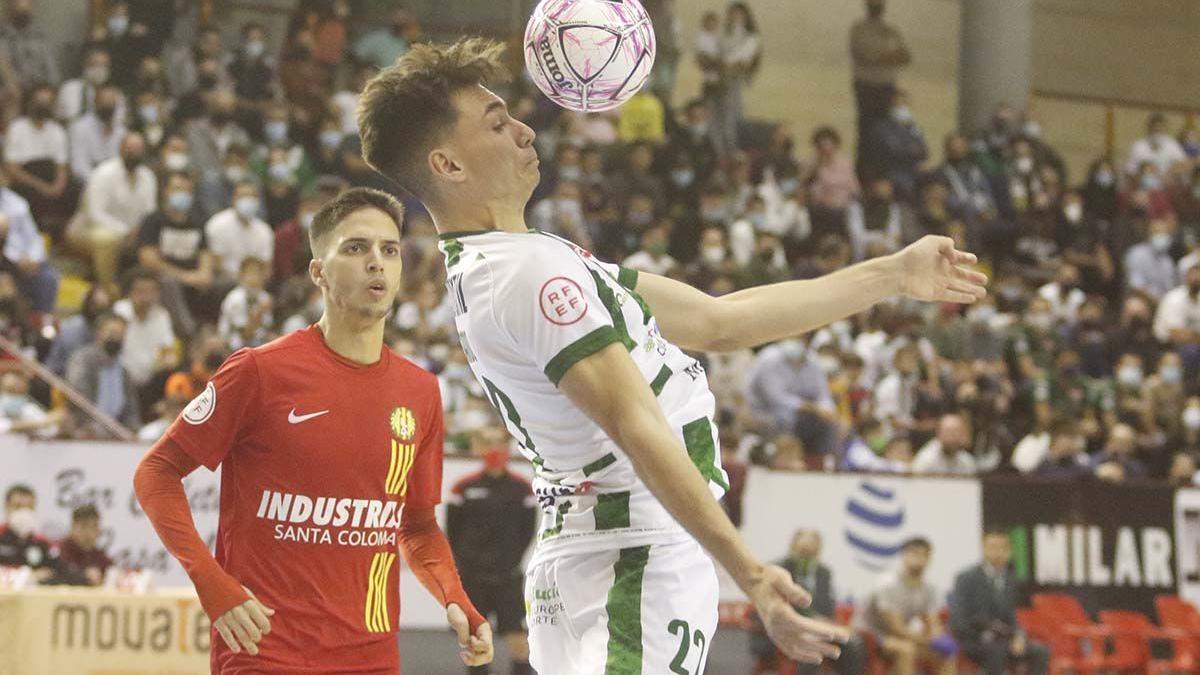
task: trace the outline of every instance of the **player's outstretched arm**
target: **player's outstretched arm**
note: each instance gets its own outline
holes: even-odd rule
[[[835,643],[846,641],[847,632],[832,624],[799,616],[791,605],[806,605],[812,600],[783,569],[762,564],[751,554],[708,489],[707,484],[669,428],[654,395],[623,346],[615,342],[572,365],[558,384],[571,401],[610,436],[630,459],[638,475],[676,520],[727,570],[757,608],[771,638],[792,658],[812,663],[839,653]]]
[[[889,297],[901,295],[924,301],[970,303],[986,295],[986,275],[966,269],[977,261],[973,254],[956,250],[951,238],[929,235],[893,255],[871,259],[816,279],[785,282],[750,288],[717,299],[678,281],[640,272],[636,290],[650,306],[665,337],[682,348],[701,351],[728,351],[756,346],[810,331],[864,310]]]
[[[404,559],[422,584],[447,610],[447,621],[457,634],[460,650],[460,657],[466,666],[479,666],[492,662],[493,648],[491,630],[485,618],[476,610],[463,589],[448,540],[439,527],[432,507],[406,507],[398,534],[398,544]]]
[[[276,611],[264,605],[221,568],[207,548],[196,529],[181,480],[200,465],[168,438],[164,438],[156,443],[138,465],[134,477],[135,494],[146,515],[166,548],[181,564],[195,585],[201,604],[218,632],[233,652],[238,653],[244,648],[251,656],[258,653],[257,643],[271,631],[270,618]]]

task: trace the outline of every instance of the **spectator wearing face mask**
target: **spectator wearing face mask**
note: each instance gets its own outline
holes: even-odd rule
[[[99,88],[95,95],[95,105],[92,110],[75,119],[70,124],[68,133],[70,148],[70,162],[73,176],[79,182],[86,183],[95,167],[101,163],[118,155],[120,142],[126,133],[125,120],[117,115],[117,104],[121,95],[119,90],[114,86],[106,85]]]
[[[642,235],[639,250],[621,262],[623,266],[661,276],[671,275],[679,264],[669,255],[670,228],[666,225],[657,225],[649,229]]]
[[[55,97],[54,88],[40,83],[31,89],[26,100],[26,114],[14,120],[7,128],[4,139],[5,172],[12,188],[28,201],[34,217],[42,229],[57,240],[62,232],[62,228],[75,206],[75,194],[70,184],[68,167],[69,153],[69,141],[65,130],[52,116]]]
[[[1050,306],[1050,311],[1054,316],[1056,320],[1070,326],[1074,325],[1078,316],[1078,311],[1087,298],[1086,294],[1080,289],[1080,277],[1079,270],[1072,264],[1062,264],[1059,268],[1056,280],[1042,286],[1038,291],[1038,295],[1046,300]]]
[[[263,25],[253,22],[243,24],[241,35],[242,41],[228,65],[228,71],[234,82],[234,89],[238,98],[247,102],[257,102],[271,99],[277,89],[276,80],[277,65],[273,56],[267,54],[266,33]]]
[[[96,320],[110,311],[113,300],[105,285],[93,284],[84,294],[81,308],[79,312],[63,319],[59,327],[58,333],[45,360],[45,366],[58,376],[65,376],[68,361],[75,352],[93,341]]]
[[[203,225],[194,208],[193,180],[187,173],[170,173],[165,180],[160,209],[143,220],[138,235],[138,260],[141,265],[159,275],[163,303],[171,317],[173,326],[178,334],[188,336],[195,334],[197,313],[204,318],[210,318],[215,314],[210,307],[214,301],[211,294],[215,273],[213,257],[209,250]]]
[[[30,567],[33,571],[33,578],[40,583],[47,582],[56,575],[58,567],[58,550],[45,538],[36,532],[38,521],[36,510],[36,497],[31,487],[19,483],[10,486],[5,493],[5,522],[0,527],[0,566],[13,567]]]
[[[147,26],[140,18],[131,17],[129,0],[116,0],[109,4],[107,18],[103,25],[93,31],[91,40],[102,45],[111,55],[113,81],[124,89],[129,88],[134,84],[139,66],[144,58],[156,52],[156,48],[161,48],[161,43],[156,44],[151,40]]]
[[[1164,178],[1165,174],[1160,172],[1154,163],[1148,161],[1142,163],[1130,180],[1121,196],[1121,205],[1124,212],[1135,218],[1164,219],[1172,219],[1176,217],[1167,184]]]
[[[1170,252],[1174,240],[1172,223],[1167,220],[1151,221],[1147,239],[1127,250],[1124,261],[1127,288],[1142,291],[1157,301],[1178,285],[1178,276],[1176,266]]]
[[[1132,144],[1124,170],[1131,176],[1139,172],[1144,163],[1151,163],[1161,175],[1165,175],[1173,163],[1187,159],[1187,155],[1179,142],[1168,133],[1166,118],[1160,113],[1152,113],[1147,120],[1147,135]]]
[[[163,149],[168,139],[167,132],[175,127],[171,109],[164,102],[164,97],[155,91],[147,90],[138,93],[134,102],[135,108],[131,116],[130,128],[142,134],[146,141],[148,149],[153,153],[157,154]],[[190,163],[190,157],[185,157],[186,163]],[[184,143],[187,137],[183,134]]]
[[[1154,334],[1152,322],[1153,318],[1152,304],[1144,293],[1129,294],[1124,303],[1117,327],[1113,333],[1110,345],[1111,353],[1116,354],[1132,353],[1137,355],[1145,362],[1153,362],[1161,351],[1162,347]]]
[[[144,139],[138,134],[130,132],[122,139],[119,156],[102,163],[93,173],[85,189],[79,212],[68,229],[68,237],[74,245],[91,256],[96,278],[100,283],[112,283],[116,278],[118,259],[125,251],[133,248],[140,223],[157,208],[157,180],[152,170],[145,165],[146,154]]]
[[[107,314],[97,319],[93,343],[75,352],[67,365],[67,382],[102,411],[128,428],[137,429],[141,421],[139,397],[133,382],[120,359],[124,342],[127,322],[114,314]],[[75,409],[75,422],[77,435],[84,438],[103,438],[109,433],[93,421],[80,409]]]
[[[897,200],[892,182],[887,177],[878,177],[871,181],[862,200],[852,204],[847,211],[847,230],[855,261],[876,257],[896,252],[908,241],[916,239],[916,216],[907,205]]]
[[[261,204],[258,184],[244,179],[236,186],[233,196],[233,206],[214,215],[205,225],[205,233],[216,264],[218,283],[231,287],[236,283],[243,260],[252,256],[270,264],[273,260],[274,246],[274,235],[270,227],[260,218]]]
[[[1200,366],[1200,266],[1191,266],[1184,274],[1185,283],[1172,289],[1163,295],[1154,320],[1154,334],[1159,341],[1172,346],[1189,357],[1193,367]]]
[[[1178,450],[1200,458],[1200,396],[1189,396],[1186,400],[1178,425],[1178,435],[1171,439],[1171,446]]]
[[[867,147],[860,150],[860,172],[865,181],[884,177],[891,181],[898,199],[908,203],[914,202],[916,197],[916,184],[922,165],[928,157],[928,149],[922,132],[914,120],[907,93],[901,90],[897,90],[893,93],[888,114],[876,121],[869,131],[866,141]]]
[[[808,344],[800,338],[789,338],[761,350],[746,377],[745,397],[756,423],[772,434],[794,434],[810,453],[824,455],[833,451],[840,432],[836,420],[836,409],[825,374]]]
[[[587,231],[581,199],[579,182],[561,179],[556,184],[553,194],[537,203],[530,212],[530,218],[533,228],[556,234],[569,240],[588,250],[593,250],[592,240]]]
[[[111,59],[108,51],[99,47],[90,48],[85,57],[81,76],[64,82],[58,92],[55,114],[56,118],[68,125],[88,113],[95,111],[99,104],[95,99],[102,88],[110,85],[115,86],[111,79]],[[127,104],[124,96],[118,87],[116,91],[116,101],[113,105],[114,118],[124,123],[127,112]]]
[[[702,99],[693,99],[684,106],[682,118],[679,123],[672,125],[666,149],[666,155],[676,160],[671,166],[689,167],[693,172],[693,185],[706,185],[717,167],[718,153],[710,134],[711,122],[711,109]]]
[[[63,416],[60,411],[48,412],[29,395],[29,376],[19,370],[11,370],[0,375],[0,434],[11,433],[51,438],[57,434]]]
[[[1120,185],[1117,172],[1112,162],[1105,156],[1092,163],[1088,173],[1088,177],[1082,191],[1085,212],[1097,219],[1112,224],[1117,216]]]
[[[1159,361],[1157,372],[1147,378],[1146,389],[1156,428],[1163,431],[1169,437],[1177,437],[1180,431],[1179,426],[1187,396],[1187,389],[1185,383],[1185,372],[1183,360],[1178,353],[1168,351],[1163,354]]]
[[[1076,267],[1079,274],[1079,286],[1084,292],[1108,294],[1115,275],[1115,267],[1108,247],[1104,241],[1100,223],[1085,209],[1082,197],[1076,192],[1068,192],[1063,196],[1057,218],[1054,238],[1064,262]]]
[[[226,159],[226,154],[233,146],[250,147],[250,137],[235,119],[237,100],[233,92],[225,89],[217,89],[207,97],[207,116],[194,117],[185,125],[191,151],[193,168],[197,175],[206,176],[220,172]]]
[[[206,173],[200,180],[197,196],[198,216],[206,221],[219,212],[232,206],[235,187],[240,183],[252,178],[249,171],[248,150],[246,146],[234,145],[229,148],[219,169]]]
[[[1136,354],[1122,354],[1113,368],[1113,395],[1115,399],[1115,413],[1122,419],[1137,423],[1140,428],[1147,429],[1152,428],[1154,423],[1154,413],[1146,387],[1145,364],[1144,360]]]
[[[173,133],[165,138],[158,152],[153,154],[155,158],[154,163],[154,168],[157,176],[164,180],[171,173],[183,173],[192,177],[191,149],[186,135]]]

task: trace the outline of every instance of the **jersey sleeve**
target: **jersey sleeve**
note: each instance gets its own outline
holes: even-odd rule
[[[442,472],[444,448],[444,423],[440,391],[437,381],[430,377],[429,383],[431,405],[422,420],[419,445],[407,483],[408,489],[405,500],[406,508],[430,508],[440,503],[442,490]]]
[[[574,364],[614,342],[632,344],[624,327],[618,304],[620,300],[603,278],[604,273],[589,268],[575,254],[565,251],[560,255],[534,254],[498,283],[494,297],[494,315],[501,330],[510,337],[520,352],[533,360],[555,386]]]
[[[239,439],[247,433],[254,420],[258,418],[261,399],[261,387],[256,358],[251,350],[244,349],[235,353],[226,360],[207,384],[204,390],[192,400],[168,429],[167,436],[196,461],[213,471],[225,459]]]

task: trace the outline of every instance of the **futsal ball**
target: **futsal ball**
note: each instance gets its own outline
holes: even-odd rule
[[[585,112],[597,112],[615,108],[635,94],[648,78],[655,57],[655,41],[651,21],[638,0],[542,0],[535,9],[527,25],[524,40],[524,52],[527,69],[534,83],[550,99],[568,109]]]

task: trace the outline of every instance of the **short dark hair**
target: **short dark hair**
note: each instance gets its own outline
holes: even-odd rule
[[[72,511],[71,523],[76,523],[84,521],[99,521],[100,515],[96,507],[92,504],[88,503],[77,507]]]
[[[22,483],[17,483],[8,488],[5,493],[5,503],[7,504],[14,496],[21,495],[26,495],[30,497],[35,497],[34,492],[32,488],[26,484]]]
[[[1009,529],[1005,527],[996,525],[986,526],[984,531],[983,538],[986,539],[992,537],[1002,537],[1006,539],[1010,537]]]
[[[328,235],[343,221],[352,214],[362,209],[373,208],[382,211],[395,222],[398,234],[402,232],[404,210],[402,204],[394,197],[384,192],[369,188],[356,187],[345,191],[322,206],[314,216],[309,231],[309,244],[314,252],[318,250],[318,243]]]
[[[501,59],[505,49],[501,43],[481,38],[465,38],[448,45],[417,44],[393,64],[372,78],[363,89],[357,111],[363,158],[371,167],[395,181],[418,198],[428,197],[431,184],[425,160],[428,150],[457,120],[451,96],[460,89],[507,79],[511,76]]]
[[[139,266],[133,268],[126,274],[123,285],[127,294],[131,290],[136,282],[141,281],[151,281],[158,285],[162,284],[158,273],[151,269],[146,267]]]
[[[831,140],[835,144],[840,146],[841,142],[840,134],[831,126],[821,126],[814,131],[812,137],[812,142],[814,145],[825,139]]]
[[[912,549],[917,548],[923,549],[927,552],[932,552],[932,544],[928,538],[921,536],[914,536],[905,541],[901,547],[902,552]]]

